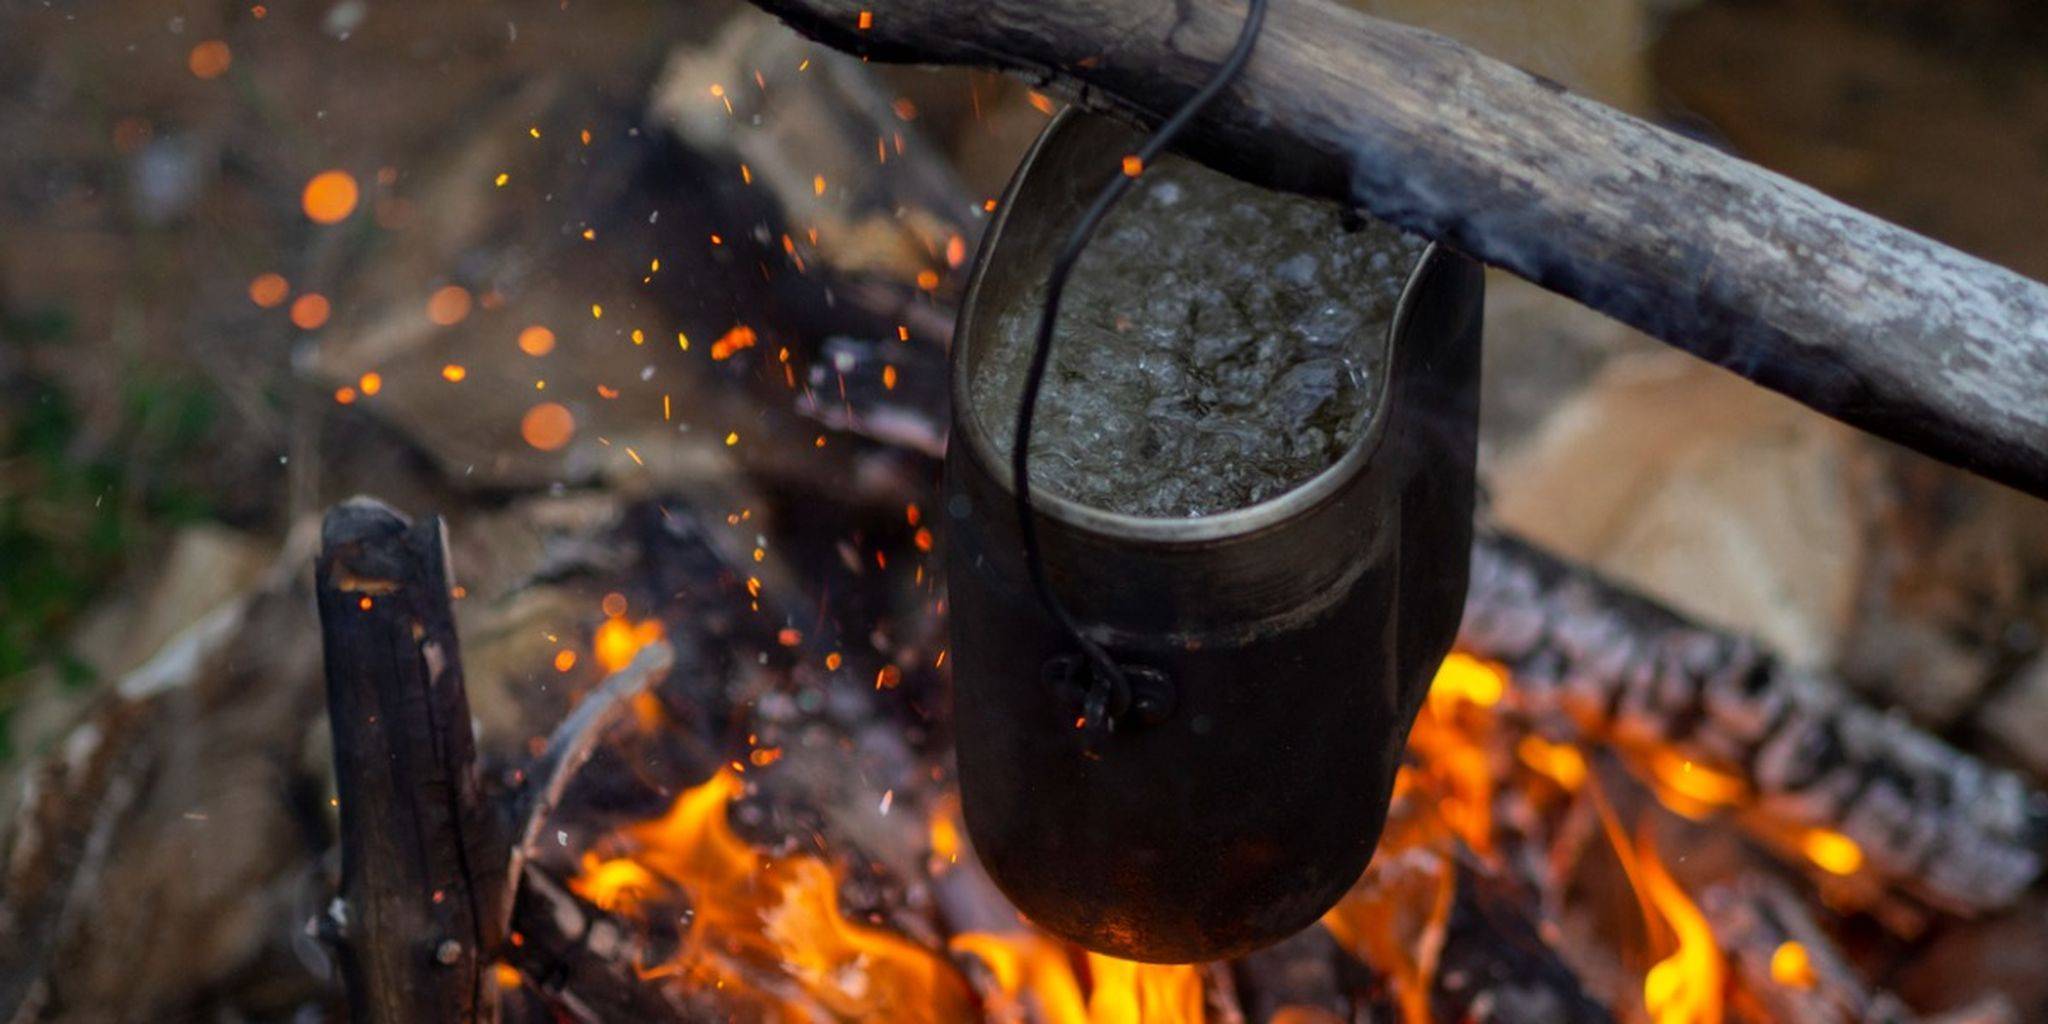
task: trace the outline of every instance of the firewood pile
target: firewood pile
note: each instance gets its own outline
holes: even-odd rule
[[[113,685],[71,714],[13,778],[21,794],[0,826],[0,1021],[210,1019],[1079,1022],[1664,1021],[2018,1022],[2048,1013],[2048,882],[2048,519],[2039,503],[1887,446],[1659,351],[1633,332],[1503,277],[1489,314],[1485,502],[1464,626],[1412,735],[1385,837],[1369,871],[1320,925],[1226,964],[1138,965],[1078,952],[1031,929],[980,871],[960,823],[949,700],[936,478],[945,440],[950,313],[992,194],[1057,100],[992,73],[884,69],[805,40],[755,11],[709,4],[702,26],[610,103],[572,74],[538,74],[493,96],[406,193],[425,226],[394,244],[325,254],[350,301],[293,365],[303,390],[395,457],[294,485],[308,499],[279,543],[168,559],[152,595],[200,607]],[[1632,37],[1580,81],[1641,105],[1646,73]],[[453,326],[419,312],[448,280],[480,298]],[[1679,442],[1670,409],[1712,402]],[[567,418],[557,437],[531,426],[543,405]]]

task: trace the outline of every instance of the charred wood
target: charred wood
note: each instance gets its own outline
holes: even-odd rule
[[[584,1024],[602,1024],[609,1021],[682,1021],[694,1018],[667,1000],[662,986],[642,980],[636,968],[651,960],[631,927],[577,896],[542,869],[529,865],[519,873],[511,934],[517,938],[505,951],[505,958],[564,1018]]]
[[[1740,999],[1747,1005],[1754,1005],[1764,1019],[1801,1021],[1816,1024],[1917,1024],[1936,1019],[1948,1024],[2011,1024],[2018,1019],[2009,1005],[1997,995],[1985,994],[1965,1008],[1932,1018],[1920,1016],[1892,993],[1872,990],[1858,975],[1800,897],[1765,874],[1755,872],[1711,887],[1701,894],[1700,904],[1712,927],[1716,942],[1727,957]]]
[[[1460,859],[1456,866],[1456,883],[1432,1004],[1439,1020],[1482,1020],[1513,1024],[1567,1020],[1585,1022],[1612,1021],[1614,1016],[1586,993],[1574,972],[1538,934],[1527,894],[1501,880],[1474,869]]]
[[[381,503],[359,498],[332,509],[325,520],[316,576],[341,823],[341,961],[354,1020],[361,1022],[495,1021],[497,991],[487,983],[487,956],[502,940],[508,898],[506,829],[483,798],[450,599],[452,583],[439,519],[413,523]]]
[[[1750,640],[1687,621],[1675,613],[1510,537],[1482,533],[1477,543],[1460,647],[1508,666],[1515,679],[1508,701],[1542,728],[1627,744],[1664,743],[1690,759],[1740,780],[1765,829],[1827,829],[1852,839],[1860,855],[1834,864],[1836,874],[1863,874],[1952,912],[1969,913],[2006,905],[2040,876],[2048,830],[2048,801],[2011,772],[1995,769],[1892,716],[1856,702],[1836,680],[1790,668]]]

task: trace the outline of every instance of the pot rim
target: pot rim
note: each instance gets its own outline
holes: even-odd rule
[[[1371,421],[1341,457],[1315,475],[1281,493],[1248,506],[1196,517],[1153,517],[1106,511],[1060,496],[1041,486],[1034,491],[1031,502],[1034,513],[1069,527],[1111,540],[1173,546],[1212,544],[1253,535],[1289,522],[1337,496],[1353,478],[1365,471],[1386,435],[1391,383],[1399,345],[1411,319],[1425,277],[1446,251],[1433,240],[1421,252],[1404,281],[1388,330],[1385,369],[1379,376]],[[960,309],[949,376],[955,435],[964,434],[969,456],[981,464],[1004,494],[1015,498],[1014,478],[1009,460],[997,450],[971,400],[969,358],[976,336],[983,284],[1025,181],[1065,130],[1085,118],[1111,120],[1070,106],[1055,117],[1034,143],[1001,198],[998,209],[979,246]]]

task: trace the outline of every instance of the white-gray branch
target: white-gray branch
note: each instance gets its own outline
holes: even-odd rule
[[[1727,154],[1645,123],[1429,32],[1382,21],[1327,0],[1273,0],[1266,28],[1247,73],[1183,138],[1189,154],[1249,180],[1348,202],[1559,292],[1840,420],[2037,495],[2048,496],[2048,287],[1935,242]],[[1242,0],[753,0],[812,37],[877,60],[981,65],[1039,76],[1088,104],[1153,122],[1197,89],[1229,47],[1245,14]]]

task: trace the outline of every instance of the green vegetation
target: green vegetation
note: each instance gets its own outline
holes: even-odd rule
[[[89,437],[77,403],[52,381],[20,368],[30,350],[46,343],[63,343],[71,333],[69,319],[56,313],[0,318],[0,348],[0,374],[14,366],[13,379],[0,375],[0,763],[10,758],[8,721],[21,699],[25,672],[53,664],[68,685],[91,684],[93,672],[64,643],[80,616],[133,556],[161,537],[166,528],[205,516],[209,505],[201,493],[173,482],[171,467],[203,439],[214,417],[214,395],[199,384],[136,372],[127,374],[117,424],[103,437]]]

